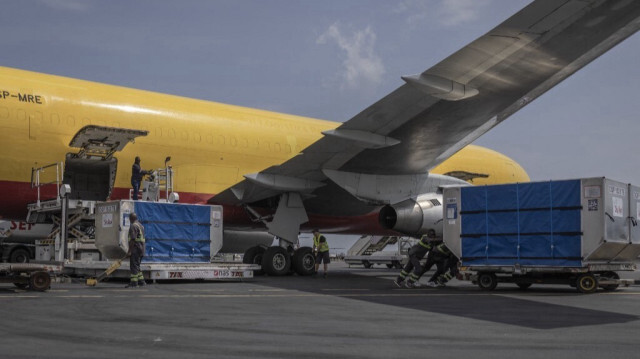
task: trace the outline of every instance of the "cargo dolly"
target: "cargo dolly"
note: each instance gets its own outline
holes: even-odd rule
[[[608,291],[633,284],[633,280],[620,279],[618,272],[636,270],[636,264],[640,251],[640,187],[601,177],[583,179],[486,186],[445,188],[443,193],[444,211],[443,235],[445,243],[460,260],[463,276],[477,284],[482,290],[494,290],[499,283],[514,283],[524,290],[533,284],[565,284],[574,287],[581,293],[592,293],[601,288]]]
[[[61,273],[63,266],[58,264],[19,263],[0,263],[0,283],[12,283],[17,287],[23,289],[28,289],[38,291],[47,291],[50,287],[52,273]]]
[[[636,271],[636,264],[619,264],[615,265],[591,265],[584,267],[556,267],[484,266],[464,266],[460,268],[464,278],[479,286],[483,290],[493,290],[501,283],[512,283],[524,290],[535,284],[564,284],[575,288],[582,293],[593,293],[599,288],[609,291],[614,291],[620,286],[627,287],[634,284],[634,279],[621,279],[616,272],[623,271]]]

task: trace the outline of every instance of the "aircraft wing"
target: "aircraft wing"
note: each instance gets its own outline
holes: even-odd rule
[[[251,203],[289,192],[300,193],[308,210],[324,211],[361,212],[375,204],[396,203],[416,195],[428,180],[427,172],[548,90],[638,30],[640,26],[640,1],[624,0],[603,1],[599,0],[537,0],[492,30],[421,74],[403,77],[405,84],[332,131],[325,131],[323,137],[286,162],[263,170],[259,173],[245,175],[246,179],[212,198],[210,202],[229,204]]]

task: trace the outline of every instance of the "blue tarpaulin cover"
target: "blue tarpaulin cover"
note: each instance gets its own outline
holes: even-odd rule
[[[562,266],[577,267],[581,266],[581,221],[580,180],[557,181],[461,188],[461,231],[462,263],[467,266],[480,265],[511,265]]]
[[[193,263],[210,262],[210,237],[211,207],[205,206],[148,202],[136,201],[134,210],[145,229],[146,250],[143,262],[183,263],[186,262]]]

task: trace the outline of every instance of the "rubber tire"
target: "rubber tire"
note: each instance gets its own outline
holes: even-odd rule
[[[480,288],[481,289],[487,291],[491,291],[495,289],[497,287],[498,283],[497,276],[493,273],[479,273],[478,276],[477,280],[477,284]]]
[[[602,277],[610,279],[620,279],[619,275],[616,272],[610,271],[599,274],[601,278]],[[614,284],[612,285],[602,285],[601,287],[606,291],[615,291],[619,286],[619,284]]]
[[[37,271],[39,272],[34,272],[30,274],[29,279],[29,289],[37,291],[45,291],[50,288],[51,280],[49,273],[42,271]]]
[[[371,267],[373,266],[370,262],[366,261],[363,261],[363,266],[367,269],[373,268]]]
[[[520,288],[518,289],[524,290],[529,289],[527,288],[531,287],[532,283],[516,283],[516,285]]]
[[[18,248],[14,250],[10,254],[9,258],[9,262],[12,263],[28,263],[30,260],[31,255],[29,251],[26,249],[22,248]]]
[[[576,282],[576,289],[580,292],[586,294],[594,293],[597,291],[598,285],[597,279],[595,277],[592,273],[586,273],[578,276]]]
[[[291,266],[291,257],[286,250],[282,247],[274,246],[266,249],[263,255],[262,264],[262,268],[266,274],[273,276],[283,276],[288,274],[290,270]]]
[[[315,265],[316,261],[312,248],[308,247],[301,247],[294,252],[292,259],[292,267],[295,273],[302,276],[309,276],[315,273]]]
[[[243,263],[248,264],[258,264],[262,266],[262,261],[265,250],[265,248],[260,246],[254,246],[246,250],[243,257]],[[266,274],[262,268],[258,270],[254,270],[254,276],[260,276]]]

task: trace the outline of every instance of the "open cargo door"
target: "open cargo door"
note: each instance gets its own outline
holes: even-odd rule
[[[68,196],[72,199],[94,200],[103,201],[108,199],[114,186],[117,167],[117,159],[113,157],[115,153],[122,150],[128,143],[133,142],[138,137],[147,135],[149,131],[89,125],[79,130],[70,142],[68,146],[81,149],[76,153],[68,153],[66,156],[63,183],[71,185],[71,192]]]

